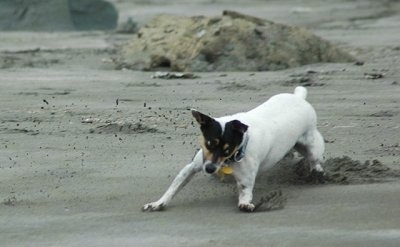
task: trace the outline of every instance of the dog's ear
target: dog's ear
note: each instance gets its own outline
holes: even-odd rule
[[[234,130],[239,132],[239,133],[243,134],[247,131],[248,127],[246,124],[244,124],[238,120],[233,120],[229,123],[231,123]]]
[[[201,126],[205,126],[208,125],[214,121],[215,121],[214,119],[196,110],[192,109],[191,111],[193,116],[196,120]]]

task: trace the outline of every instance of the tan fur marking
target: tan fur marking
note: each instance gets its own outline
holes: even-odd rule
[[[212,161],[213,157],[213,153],[206,147],[206,141],[203,135],[201,135],[200,138],[200,144],[203,152],[203,156],[204,160]],[[222,164],[223,163],[233,154],[239,149],[238,145],[231,154],[230,152],[228,155],[223,154],[223,156],[218,157],[217,162],[218,164]],[[227,150],[229,148],[229,144],[225,144],[223,147],[223,150]],[[213,140],[219,144],[219,142],[220,140],[216,138],[216,139]]]
[[[203,151],[203,157],[205,160],[212,161],[212,155],[213,155],[211,151],[207,149],[205,144],[205,140],[204,136],[201,135],[200,138],[200,144]]]

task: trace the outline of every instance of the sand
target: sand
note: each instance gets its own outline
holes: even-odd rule
[[[231,9],[289,24],[300,25],[348,50],[362,62],[355,64],[315,64],[292,69],[272,72],[228,72],[196,73],[199,79],[152,79],[153,72],[114,70],[112,60],[117,45],[129,40],[129,35],[106,32],[1,32],[0,37],[0,215],[0,238],[3,246],[321,246],[397,246],[400,241],[400,183],[399,179],[400,99],[399,45],[400,27],[399,3],[390,6],[367,1],[338,1],[328,4],[315,0],[307,2],[256,2],[252,4],[231,3]],[[163,212],[145,213],[140,211],[142,204],[158,199],[176,174],[192,157],[198,147],[199,129],[193,122],[189,109],[194,108],[215,116],[251,109],[278,92],[292,92],[296,85],[308,85],[309,99],[319,115],[318,126],[326,141],[325,157],[340,176],[348,175],[345,183],[335,179],[322,184],[300,183],[289,160],[271,170],[261,171],[254,193],[258,197],[280,190],[285,200],[284,208],[249,214],[239,212],[236,206],[237,198],[235,185],[228,181],[224,183],[203,173],[195,177]],[[167,5],[161,2],[133,5],[128,1],[115,1],[122,20],[135,16],[139,24],[144,23],[159,12],[205,14],[213,15],[227,8],[226,4],[202,2]],[[353,164],[360,172],[349,170]]]

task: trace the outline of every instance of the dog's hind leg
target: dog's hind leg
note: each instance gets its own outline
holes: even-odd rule
[[[321,164],[323,163],[323,155],[325,148],[324,140],[322,136],[318,130],[315,129],[308,132],[296,143],[295,148],[298,152],[304,156],[306,162],[305,163],[308,167],[311,177],[315,177],[319,180],[323,176],[324,172]]]
[[[180,171],[171,184],[167,190],[159,200],[146,204],[142,207],[142,211],[158,211],[163,210],[172,199],[191,179],[196,173],[202,170],[202,158],[203,160],[201,149],[196,155],[191,163],[187,165]]]

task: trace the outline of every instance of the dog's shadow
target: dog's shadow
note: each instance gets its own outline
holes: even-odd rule
[[[314,177],[312,173],[309,172],[305,163],[305,159],[297,154],[296,152],[291,152],[282,159],[282,160],[272,167],[267,169],[260,169],[256,179],[255,188],[256,190],[263,188],[274,187],[278,187],[286,185],[298,185],[307,184],[324,183],[322,177],[318,182],[318,178]],[[222,180],[219,176],[215,176],[214,181],[219,182],[230,184],[235,184],[235,180],[233,176],[225,176]]]
[[[254,195],[253,202],[255,206],[255,212],[262,212],[283,209],[286,203],[286,197],[282,191],[282,187],[294,185],[302,185],[319,183],[323,183],[322,179],[318,177],[313,177],[313,174],[308,172],[306,167],[305,160],[297,155],[292,153],[291,153],[273,167],[265,170],[260,170],[256,180],[255,186],[253,191]],[[231,185],[232,193],[236,199],[237,192],[236,183],[233,176],[226,176],[222,179],[216,176],[209,181],[213,185],[218,183],[220,184]]]

